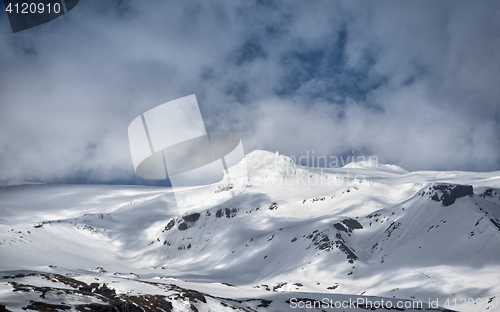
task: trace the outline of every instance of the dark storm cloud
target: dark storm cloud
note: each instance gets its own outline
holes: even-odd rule
[[[257,148],[275,150],[298,157],[313,149],[317,155],[341,155],[351,151],[364,151],[378,156],[380,161],[394,163],[410,169],[500,170],[500,5],[494,2],[441,1],[412,3],[391,1],[363,2],[350,1],[242,2],[225,1],[203,2],[82,1],[70,13],[43,26],[11,35],[5,18],[0,19],[0,166],[2,181],[30,180],[128,181],[134,177],[127,137],[127,124],[142,112],[172,99],[196,93],[208,131],[229,130],[241,135],[247,152]]]

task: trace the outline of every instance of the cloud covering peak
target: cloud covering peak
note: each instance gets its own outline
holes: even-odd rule
[[[400,2],[316,1],[312,2],[262,1],[241,2],[221,1],[204,2],[84,1],[65,16],[36,28],[11,35],[5,14],[0,19],[0,181],[27,180],[133,183],[134,175],[127,138],[127,125],[141,113],[160,104],[190,94],[196,94],[207,131],[231,131],[240,134],[246,151],[266,149],[298,157],[311,149],[318,155],[342,155],[353,151],[378,156],[380,163],[393,163],[410,170],[426,169],[449,170],[500,170],[500,4],[493,2],[444,1],[436,2]]]

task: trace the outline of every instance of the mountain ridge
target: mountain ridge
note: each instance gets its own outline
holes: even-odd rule
[[[247,155],[249,186],[235,198],[215,206],[210,205],[218,195],[219,184],[208,186],[204,189],[188,191],[193,204],[192,209],[178,210],[170,190],[158,187],[38,185],[1,188],[0,246],[3,272],[22,269],[58,274],[81,274],[78,280],[87,281],[91,277],[107,281],[112,288],[124,277],[147,281],[160,277],[174,278],[168,282],[185,281],[182,286],[228,299],[235,287],[241,297],[254,298],[281,291],[290,296],[297,292],[303,298],[310,296],[333,296],[338,293],[429,302],[433,297],[443,303],[459,296],[484,300],[483,306],[457,307],[460,311],[490,311],[499,293],[500,218],[500,177],[496,173],[446,172],[410,172],[370,166],[351,166],[339,168],[309,168],[296,165],[290,157],[259,150]],[[224,283],[233,290],[212,290],[213,283]],[[263,312],[278,304],[275,299],[268,307],[260,307]]]

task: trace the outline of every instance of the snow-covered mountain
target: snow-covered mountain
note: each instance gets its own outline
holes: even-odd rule
[[[224,183],[182,191],[192,205],[180,212],[170,189],[155,187],[92,185],[25,185],[0,188],[0,268],[3,278],[0,288],[0,310],[21,311],[25,308],[43,311],[69,310],[80,311],[283,311],[291,310],[320,311],[345,303],[341,308],[346,311],[380,310],[417,311],[421,308],[464,311],[500,311],[500,172],[409,172],[397,166],[368,163],[352,163],[342,168],[309,168],[298,166],[288,157],[264,151],[254,151],[246,156],[250,183],[241,194],[219,205],[212,204],[232,188]]]

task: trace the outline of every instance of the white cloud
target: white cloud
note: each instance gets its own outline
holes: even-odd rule
[[[354,149],[377,154],[381,162],[392,162],[411,170],[426,169],[498,170],[500,150],[500,57],[500,5],[493,2],[474,3],[458,1],[407,3],[378,1],[373,3],[351,2],[279,3],[268,5],[222,2],[164,3],[124,2],[119,6],[94,2],[82,2],[66,16],[33,30],[10,35],[3,25],[0,43],[0,159],[1,180],[38,178],[46,180],[83,174],[98,180],[126,177],[133,173],[127,140],[127,126],[136,115],[167,101],[196,92],[208,130],[230,130],[241,134],[246,151],[263,147],[300,157],[307,149],[330,155],[338,155]],[[344,50],[338,51],[338,33],[344,29],[348,35]],[[331,64],[334,53],[340,53],[345,64],[339,69]],[[319,57],[318,74],[310,69],[315,60],[310,57]],[[284,93],[279,93],[292,79],[295,85]]]

